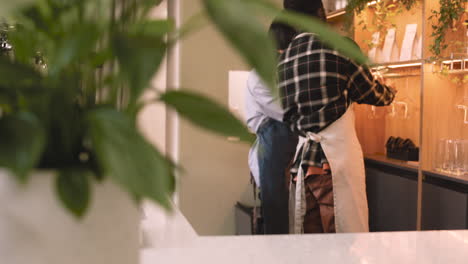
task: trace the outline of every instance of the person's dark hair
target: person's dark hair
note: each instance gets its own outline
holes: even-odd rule
[[[283,0],[284,9],[293,11],[307,15],[313,16],[320,19],[324,21],[326,21],[326,15],[322,0]]]
[[[274,21],[271,25],[269,29],[269,33],[275,42],[276,46],[278,50],[286,50],[293,39],[297,34],[296,30],[292,27],[286,24],[279,22]]]

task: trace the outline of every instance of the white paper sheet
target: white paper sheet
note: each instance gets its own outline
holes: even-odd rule
[[[398,45],[396,41],[395,40],[393,47],[390,59],[390,62],[398,62],[400,57],[400,50]]]
[[[377,57],[377,46],[379,42],[380,36],[380,32],[375,32],[372,36],[372,42],[374,45],[374,47],[370,49],[368,53],[368,57],[373,61],[376,61]]]
[[[413,58],[414,60],[418,60],[422,58],[422,39],[420,35],[418,38],[417,36],[415,42],[414,47]]]
[[[405,34],[402,46],[400,57],[400,61],[407,61],[412,59],[413,47],[414,42],[417,31],[417,24],[407,24]]]
[[[392,53],[395,45],[396,33],[396,29],[394,28],[392,28],[388,30],[385,40],[384,45],[384,47],[382,53],[382,62],[389,62],[391,61]]]

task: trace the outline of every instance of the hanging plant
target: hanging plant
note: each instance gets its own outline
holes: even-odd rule
[[[463,85],[468,84],[468,74],[460,74],[453,76],[450,73],[451,71],[449,66],[447,65],[442,65],[439,72],[435,72],[442,78],[444,78],[448,80],[452,83],[458,85]]]
[[[349,0],[347,5],[346,8],[346,9],[348,16],[352,16],[355,14],[360,14],[368,5],[368,4],[372,2],[372,0]]]
[[[363,31],[380,32],[380,38],[378,44],[374,43],[370,40],[365,43],[371,48],[375,46],[379,46],[383,41],[388,30],[389,29],[396,26],[394,22],[394,18],[405,10],[411,10],[418,2],[418,0],[380,0],[371,6],[370,4],[376,1],[368,0],[350,0],[346,8],[349,20],[350,20],[354,14],[358,15],[368,8],[373,10],[374,15],[372,20],[370,21],[361,20],[358,24]],[[351,27],[353,23],[346,23]]]
[[[162,102],[177,111],[179,115],[201,128],[226,136],[234,136],[245,142],[253,143],[254,138],[242,123],[226,109],[211,99],[189,91],[170,90],[145,101],[140,97],[152,88],[151,81],[165,57],[167,49],[192,30],[187,23],[182,29],[176,29],[172,19],[158,20],[146,16],[162,0],[45,0],[41,1],[19,0],[0,3],[0,19],[5,6],[20,5],[14,14],[15,30],[8,31],[11,25],[0,23],[0,35],[5,30],[14,56],[0,56],[0,147],[0,175],[4,169],[19,183],[28,184],[36,171],[43,170],[57,172],[55,185],[57,196],[65,208],[78,218],[84,217],[91,204],[93,187],[105,178],[119,185],[137,200],[149,199],[169,208],[175,185],[174,173],[177,166],[151,144],[137,128],[138,113],[148,104]],[[270,87],[275,88],[276,56],[274,45],[260,22],[255,19],[256,9],[269,19],[281,12],[277,7],[262,0],[236,1],[202,0],[203,6],[209,19],[248,64],[252,66]],[[367,58],[348,41],[319,23],[285,11],[281,16],[282,21],[311,32],[317,32],[326,43],[362,64]],[[30,5],[21,5],[29,1]]]
[[[465,11],[465,6],[468,0],[439,0],[440,4],[440,9],[431,11],[432,15],[428,18],[435,22],[432,26],[432,32],[431,36],[434,40],[432,45],[430,45],[430,49],[431,53],[435,56],[439,56],[451,43],[446,41],[445,37],[448,31],[448,30],[457,31],[458,22],[463,15]]]
[[[346,8],[347,13],[351,15],[355,13],[360,14],[364,9],[368,7],[370,3],[374,2],[376,0],[348,0],[348,4]],[[400,1],[392,0],[393,3],[406,8],[408,10],[409,10],[415,5],[418,0],[402,0]],[[384,0],[378,0],[377,3],[386,2],[388,2]]]

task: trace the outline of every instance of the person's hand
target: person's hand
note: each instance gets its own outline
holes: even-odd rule
[[[393,94],[397,94],[398,90],[395,88],[396,86],[394,82],[392,81],[387,81],[389,80],[385,78],[381,72],[378,71],[374,73],[374,76],[376,80],[377,81],[381,84],[386,86],[391,90]]]
[[[377,71],[377,73],[376,71],[374,75],[375,77],[375,78],[379,83],[384,84],[386,83],[386,80],[381,72]]]

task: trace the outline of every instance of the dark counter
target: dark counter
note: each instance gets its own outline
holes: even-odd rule
[[[403,231],[416,230],[418,165],[389,159],[384,156],[372,155],[365,158],[367,181],[367,190],[369,205],[369,222],[371,231]],[[423,170],[422,230],[443,230],[468,229],[468,181],[460,177],[456,177],[446,174]]]

